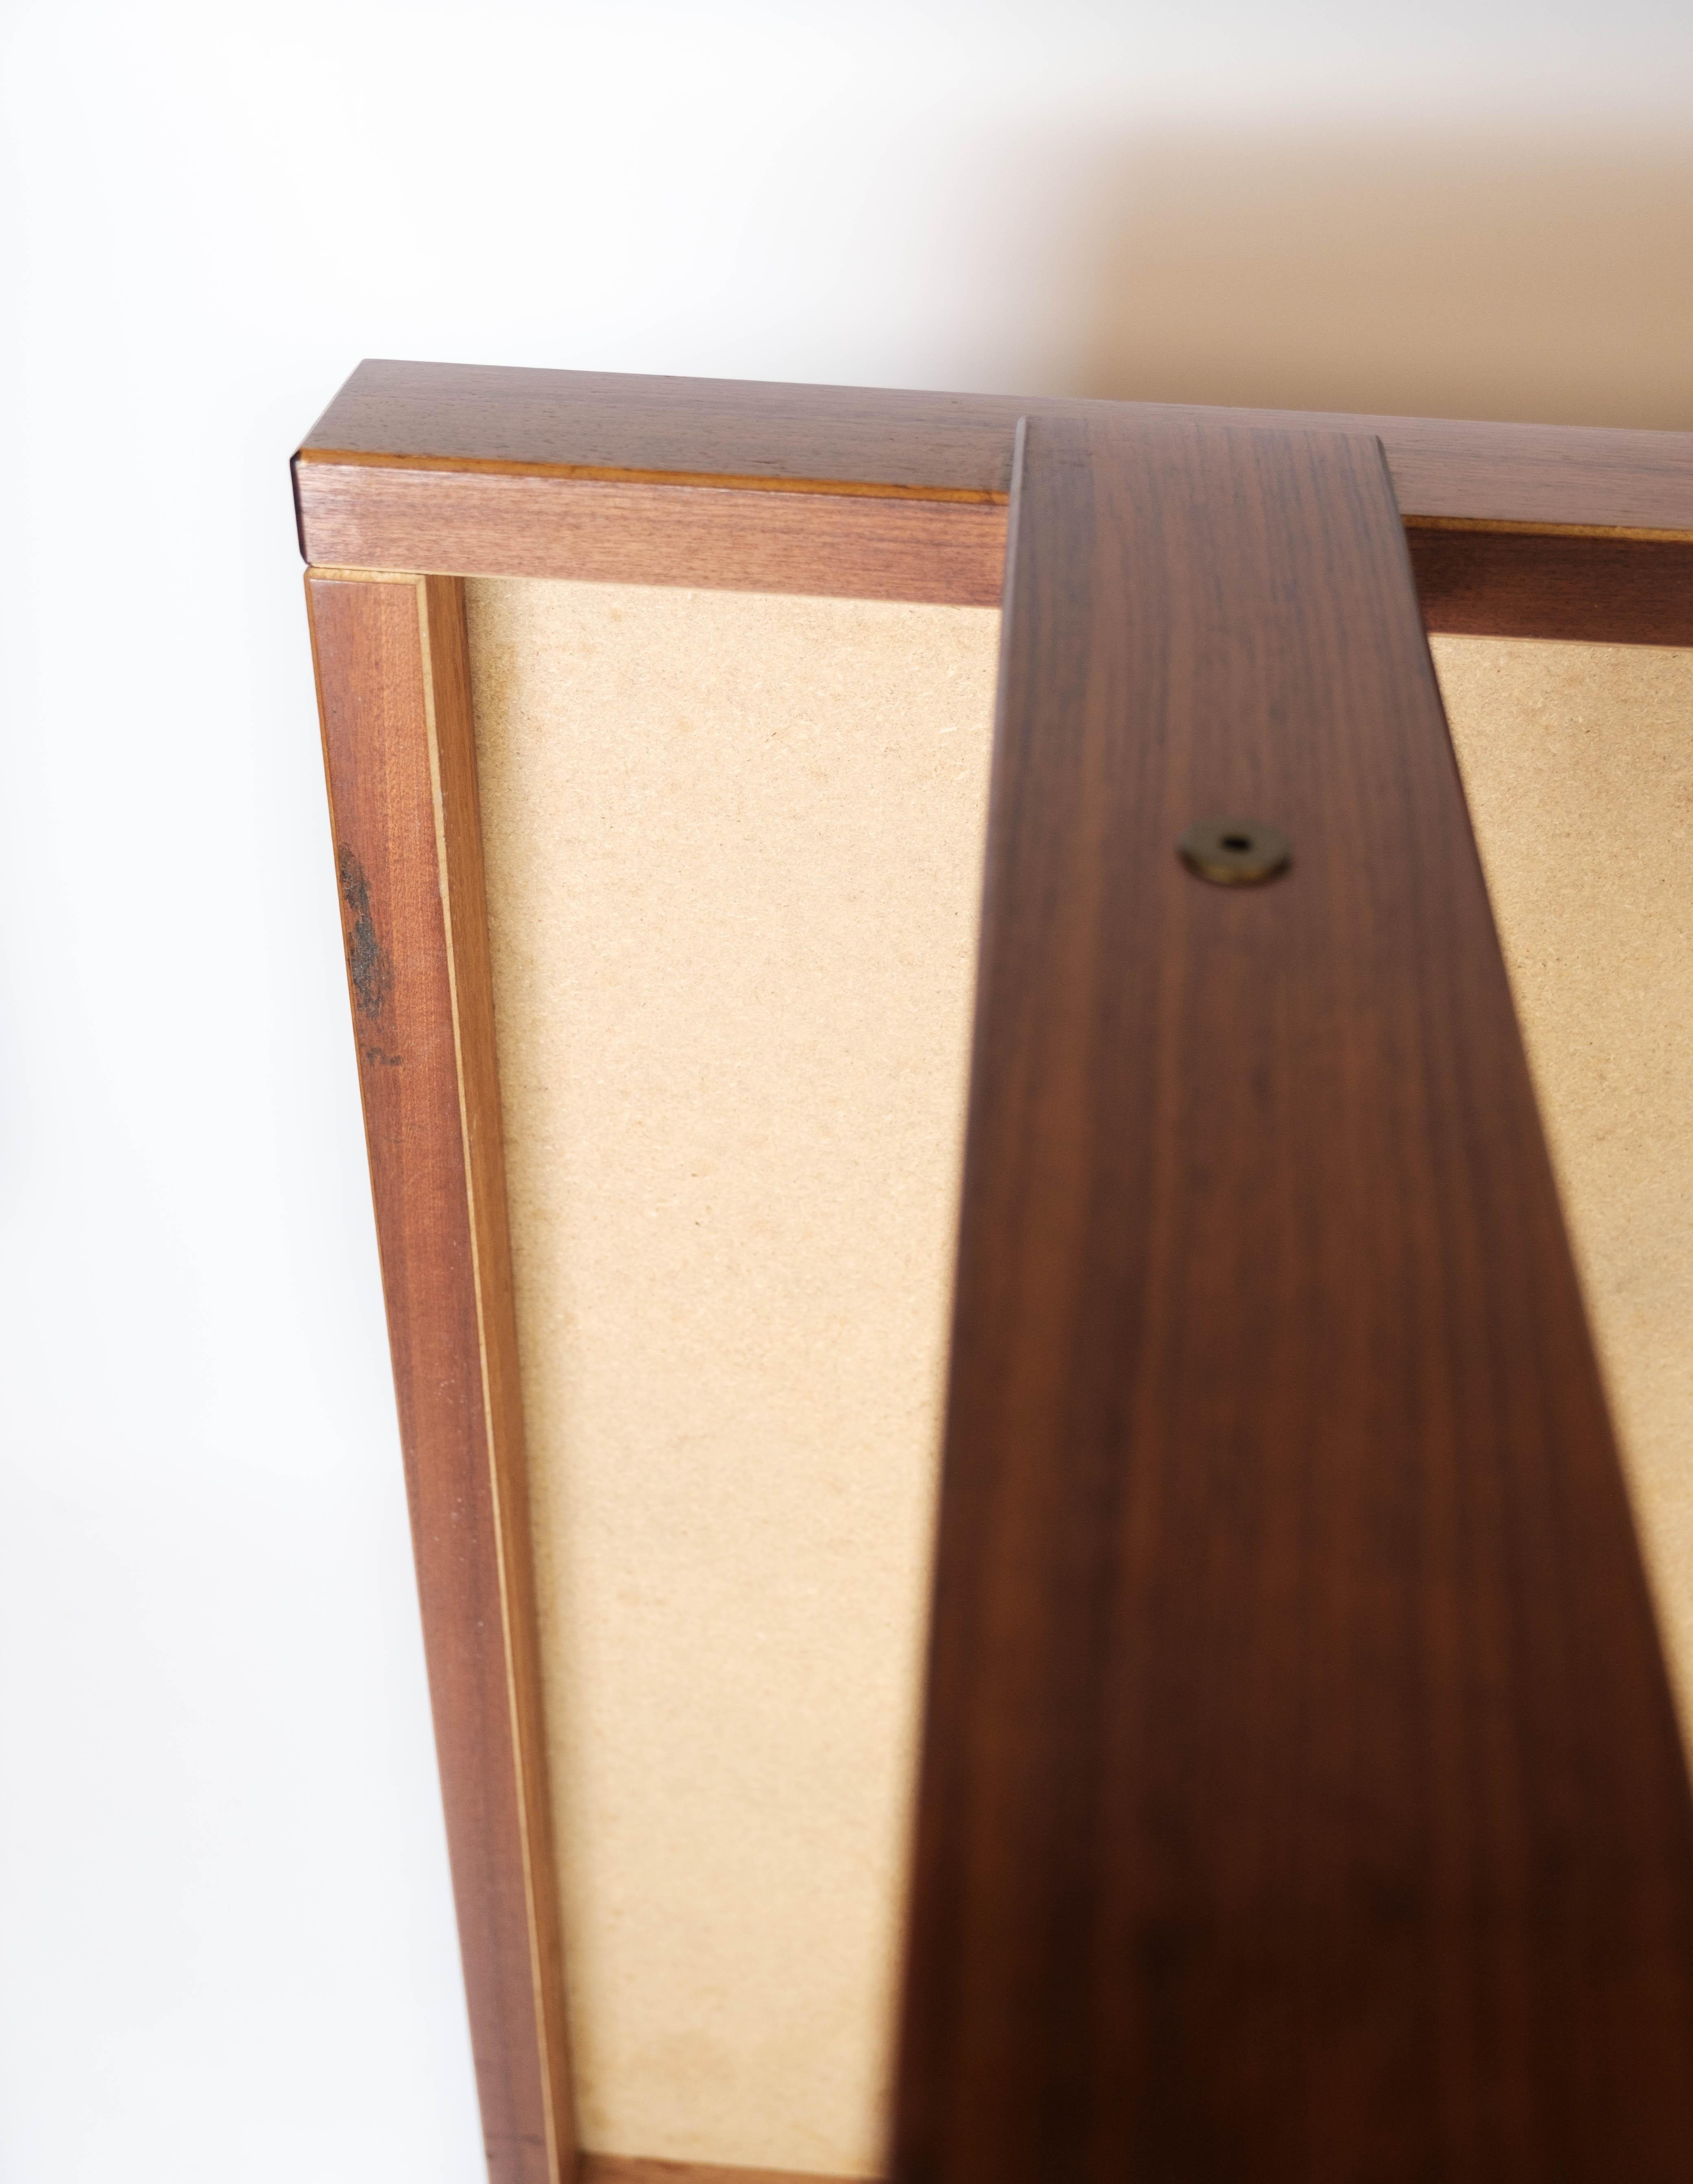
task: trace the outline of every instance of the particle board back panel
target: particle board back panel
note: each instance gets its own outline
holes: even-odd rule
[[[998,615],[987,610],[517,581],[472,583],[468,600],[517,1291],[573,2031],[584,2143],[593,2150],[847,2175],[879,2168],[915,1744],[981,864]]]
[[[1436,637],[1432,644],[1616,1425],[1686,1739],[1693,1730],[1693,926],[1686,876],[1693,867],[1693,650]]]
[[[597,2151],[847,2176],[880,2170],[901,1933],[964,1109],[998,618],[993,610],[509,579],[467,586],[510,1198],[572,2027],[584,2143]],[[1674,866],[1693,833],[1693,653],[1442,638],[1434,646],[1685,1706],[1693,1675],[1692,1450],[1693,962]]]

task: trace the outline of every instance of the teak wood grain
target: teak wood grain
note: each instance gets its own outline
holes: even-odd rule
[[[1402,514],[1411,516],[1693,533],[1693,433],[1126,404],[1084,399],[848,387],[371,360],[355,369],[301,446],[305,460],[414,460],[558,471],[604,477],[687,477],[702,483],[909,493],[924,499],[1006,499],[1017,420],[1034,415],[1287,424],[1372,432],[1384,443]]]
[[[302,469],[299,495],[310,560],[321,565],[376,568],[405,566],[444,566],[463,575],[556,578],[958,604],[997,604],[1003,577],[1006,510],[998,505],[857,496],[727,490],[720,488],[376,466],[316,465]]]
[[[387,582],[310,577],[307,585],[372,1181],[476,2070],[492,2184],[563,2184],[574,2159],[532,1582],[462,586],[443,577]]]
[[[849,2184],[849,2179],[833,2179],[812,2173],[724,2167],[645,2158],[585,2154],[579,2160],[575,2184]]]
[[[303,552],[317,565],[648,582],[961,604],[992,604],[998,597],[1013,434],[1020,415],[1176,421],[1374,431],[1385,446],[1432,629],[1681,644],[1693,639],[1693,434],[1190,409],[1045,398],[964,395],[372,362],[356,370],[299,450],[294,473]]]
[[[1672,2184],[1693,2174],[1693,1807],[1609,1424],[1382,452],[1370,436],[1098,416],[1030,421],[1012,526],[896,2146],[898,2184]],[[1292,872],[1258,890],[1210,887],[1182,869],[1172,845],[1191,820],[1219,812],[1269,821],[1293,838]]]
[[[1411,524],[1406,534],[1425,625],[1430,631],[1454,634],[1685,647],[1693,645],[1693,541]]]

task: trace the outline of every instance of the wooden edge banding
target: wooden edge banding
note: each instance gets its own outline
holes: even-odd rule
[[[1384,446],[1400,508],[1407,516],[1693,535],[1693,432],[1221,408],[1056,397],[999,395],[369,360],[357,367],[304,442],[302,458],[654,480],[687,478],[748,490],[1005,499],[1016,420],[1032,415],[1374,433]]]
[[[1425,626],[1433,633],[1682,647],[1693,645],[1693,541],[1567,532],[1416,523],[1405,527]]]
[[[746,474],[445,455],[413,455],[308,446],[300,448],[295,460],[302,465],[323,465],[568,479],[579,482],[890,499],[973,504],[1006,504],[1009,497],[1004,491],[804,475],[760,477]]]
[[[645,2158],[584,2153],[578,2161],[577,2184],[861,2184],[861,2181],[826,2177],[811,2173],[724,2167]]]
[[[997,467],[1009,455],[1013,426],[1003,398],[959,398],[975,438],[966,460],[956,425],[941,433],[927,397],[906,425],[891,394],[883,430],[917,445],[886,459],[847,396],[819,390],[803,421],[781,413],[785,388],[769,388],[769,434],[793,474],[740,476],[706,462],[724,440],[724,418],[665,415],[650,435],[674,470],[312,446],[293,465],[301,551],[312,565],[677,586],[970,605],[997,604],[1003,577],[1006,512]],[[1444,632],[1678,645],[1693,643],[1693,490],[1653,493],[1641,468],[1658,442],[1666,461],[1683,460],[1693,437],[1383,421],[1387,442],[1428,629]],[[1138,404],[1031,402],[1031,415],[1274,423],[1273,413],[1208,412]],[[855,462],[853,475],[811,475],[806,454]],[[938,481],[929,486],[880,474],[926,463]],[[732,422],[742,434],[760,390],[750,387]],[[1678,513],[1686,500],[1685,533],[1646,522]],[[1325,420],[1288,412],[1285,425],[1316,430]],[[634,445],[615,417],[601,429]]]
[[[531,1972],[541,2031],[553,2172],[563,2176],[573,2142],[562,1936],[555,1869],[512,1276],[464,589],[459,578],[431,575],[418,588],[442,898],[446,916],[464,1153],[471,1199],[473,1264],[513,1738],[521,1776],[518,1805],[530,1925]]]
[[[388,581],[311,573],[307,583],[366,1135],[475,2065],[492,2184],[564,2184],[574,2161],[561,1957],[542,1736],[462,586],[449,577]]]
[[[568,579],[948,604],[997,604],[1003,572],[1006,510],[994,504],[596,482],[562,477],[310,464],[296,471],[302,535],[310,561],[378,568],[400,564],[463,574]]]

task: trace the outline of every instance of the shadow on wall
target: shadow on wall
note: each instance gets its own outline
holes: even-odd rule
[[[1034,213],[1048,242],[1065,238],[1036,276],[1065,351],[1045,359],[1070,392],[1119,398],[1684,428],[1693,426],[1693,147],[1556,138],[1480,142],[1458,136],[1343,137],[1311,132],[1297,136],[1162,134],[1097,157],[1067,148],[1045,171],[1068,210],[1043,190]]]

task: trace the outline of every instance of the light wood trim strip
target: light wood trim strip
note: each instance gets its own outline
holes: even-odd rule
[[[1562,2180],[1668,2184],[1693,2174],[1693,1805],[1627,1502],[1503,967],[1379,447],[1367,437],[1098,417],[1030,421],[1008,582],[893,2175],[903,2184],[1071,2184]],[[1177,861],[1178,834],[1213,813],[1269,821],[1292,837],[1292,872],[1257,889],[1206,885]]]
[[[560,1944],[546,1791],[462,585],[445,577],[395,582],[312,575],[307,585],[367,1143],[475,2063],[492,2184],[563,2184],[574,2164]]]
[[[849,2180],[827,2177],[812,2173],[724,2167],[645,2158],[586,2154],[580,2157],[577,2184],[849,2184]]]

